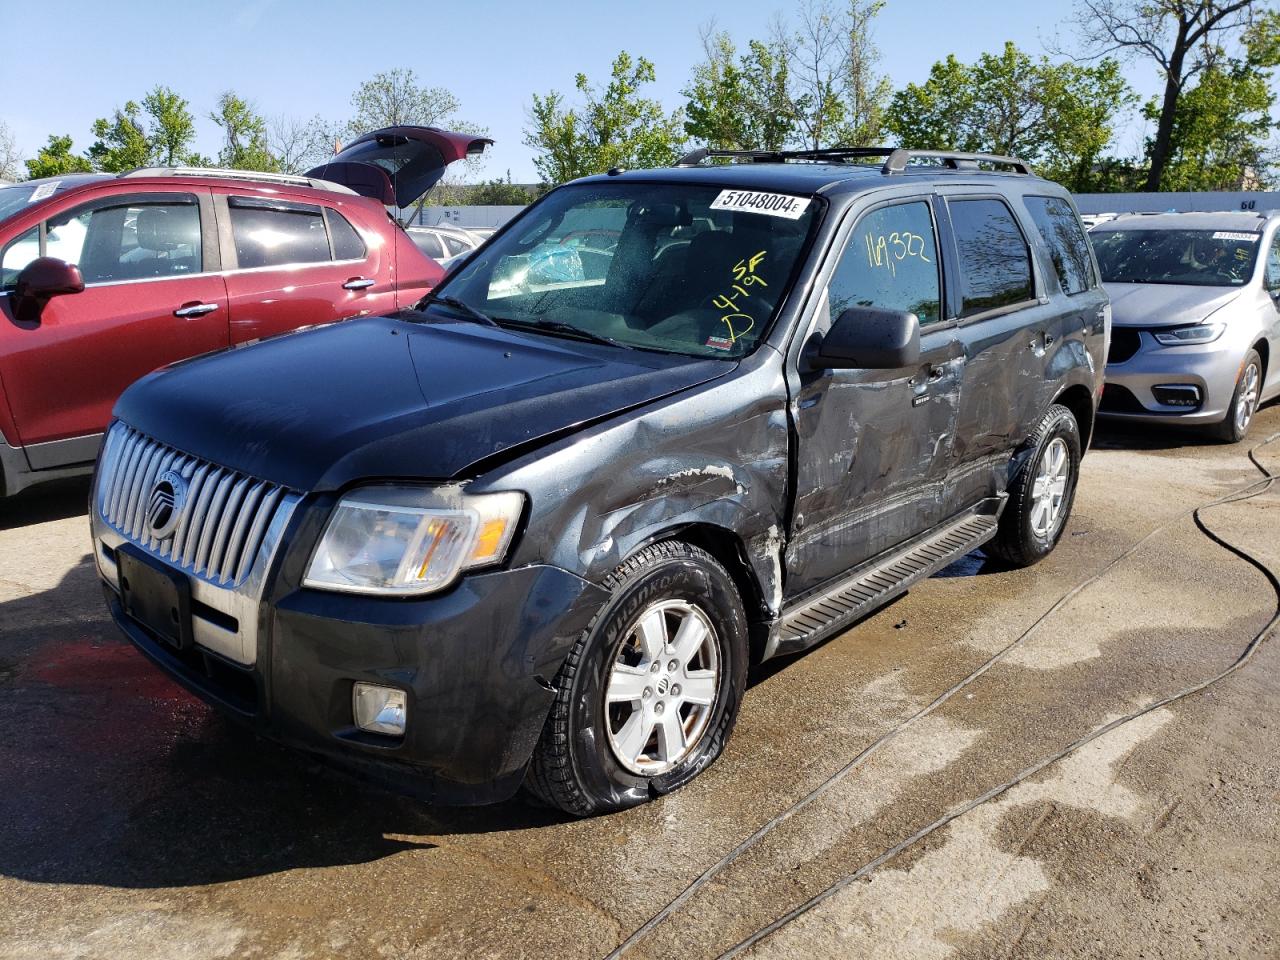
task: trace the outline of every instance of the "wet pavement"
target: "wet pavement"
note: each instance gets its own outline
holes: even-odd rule
[[[627,952],[631,957],[716,957],[824,889],[839,890],[750,949],[755,957],[1277,957],[1280,946],[1280,640],[1265,644],[1243,669],[1206,691],[1127,723],[925,837],[852,884],[844,878],[934,821],[1108,721],[1226,668],[1274,613],[1278,599],[1265,577],[1200,534],[1185,511],[1259,477],[1245,450],[1174,434],[1105,432],[1087,458],[1074,515],[1058,550],[1037,568],[1010,573],[968,556],[844,635],[758,672],[725,757],[685,790],[626,813],[579,822],[516,802],[483,809],[434,808],[357,783],[238,731],[151,668],[108,623],[88,552],[85,482],[61,483],[0,504],[0,958],[36,958],[603,957],[758,827],[789,808],[886,732],[901,730],[869,759],[744,852]],[[1261,496],[1204,513],[1211,529],[1280,571],[1280,484]],[[902,729],[902,723],[1019,636],[1064,595],[1157,527],[1162,531],[1067,603],[1024,642],[934,712]],[[1250,443],[1280,431],[1280,406],[1260,413]],[[1280,441],[1257,456],[1280,474]]]

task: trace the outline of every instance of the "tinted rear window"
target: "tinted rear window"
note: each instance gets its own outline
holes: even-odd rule
[[[1010,209],[1001,201],[994,199],[974,199],[948,202],[959,255],[962,304],[960,316],[965,317],[1032,299],[1034,295],[1030,258],[1026,241]]]
[[[1086,236],[1078,219],[1068,202],[1062,198],[1030,196],[1025,199],[1026,206],[1049,249],[1055,269],[1064,292],[1070,295],[1086,291],[1094,285],[1094,275]]]
[[[230,198],[231,220],[239,267],[243,269],[327,261],[331,256],[321,207],[305,204],[263,202],[241,198]]]

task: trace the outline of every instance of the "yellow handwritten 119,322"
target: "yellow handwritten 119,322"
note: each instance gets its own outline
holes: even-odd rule
[[[925,254],[925,240],[922,236],[906,231],[902,231],[884,235],[875,236],[869,233],[864,235],[869,265],[874,268],[885,268],[895,277],[897,263],[905,260],[910,257],[916,257],[926,263],[933,263]]]

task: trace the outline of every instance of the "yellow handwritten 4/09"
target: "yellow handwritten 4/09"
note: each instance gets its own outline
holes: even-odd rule
[[[864,235],[869,265],[874,268],[886,268],[892,275],[896,276],[896,264],[910,257],[916,257],[926,263],[933,263],[925,254],[925,237],[907,231],[902,231],[884,235],[875,236],[869,233]]]

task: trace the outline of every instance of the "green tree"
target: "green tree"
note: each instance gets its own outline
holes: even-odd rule
[[[534,95],[524,142],[539,153],[534,165],[547,182],[557,183],[616,167],[643,168],[671,165],[678,157],[682,140],[682,113],[666,114],[660,102],[640,95],[643,87],[656,81],[653,63],[642,57],[634,60],[624,50],[613,62],[610,82],[602,88],[593,88],[585,74],[577,74],[575,85],[583,101],[579,107],[566,107],[564,96],[553,91],[544,96]]]
[[[732,39],[726,32],[714,33],[709,29],[703,32],[704,60],[695,66],[690,83],[682,92],[686,98],[684,130],[689,137],[714,149],[759,150],[778,151],[795,135],[796,120],[788,89],[787,60],[776,47],[754,40],[750,41],[748,52],[740,57]]]
[[[1165,85],[1157,106],[1146,111],[1156,124],[1156,132],[1148,147],[1149,166],[1144,189],[1151,191],[1166,189],[1164,173],[1177,147],[1175,133],[1179,115],[1179,104],[1192,79],[1215,66],[1221,55],[1222,39],[1244,36],[1258,12],[1268,10],[1269,0],[1076,0],[1075,24],[1086,60],[1114,56],[1146,60],[1156,65]]]
[[[78,173],[92,172],[92,166],[86,158],[72,153],[73,143],[71,136],[50,135],[47,143],[34,158],[26,160],[28,176],[32,179],[61,176]]]
[[[169,88],[157,85],[143,98],[142,105],[150,120],[147,134],[154,161],[166,166],[174,166],[190,162],[191,156],[189,148],[195,136],[195,119],[190,111],[188,101]]]
[[[277,172],[280,168],[279,161],[270,151],[267,145],[266,121],[252,109],[251,105],[230,90],[222,94],[218,102],[218,110],[209,116],[223,131],[224,145],[218,156],[218,163],[227,168],[269,172]]]
[[[1280,13],[1268,12],[1250,30],[1244,42],[1245,56],[1233,59],[1221,53],[1200,73],[1195,86],[1182,92],[1173,122],[1171,146],[1162,180],[1163,188],[1171,190],[1200,191],[1246,189],[1251,179],[1266,183],[1272,159],[1267,143],[1278,127],[1271,114],[1276,98],[1271,69],[1280,64]],[[1157,121],[1161,104],[1155,98],[1145,105],[1144,113],[1148,120]]]
[[[998,55],[984,54],[972,65],[963,64],[953,56],[934,64],[928,79],[921,85],[910,84],[893,97],[886,115],[887,126],[905,146],[926,149],[953,149],[1017,156],[1040,165],[1045,173],[1075,190],[1094,189],[1099,179],[1097,168],[1113,136],[1116,116],[1134,99],[1115,61],[1105,60],[1095,65],[1055,64],[1045,58],[1033,59],[1009,42]]]
[[[467,197],[466,202],[472,205],[527,205],[535,199],[533,192],[526,186],[514,183],[508,170],[505,179],[494,179],[470,187],[466,192]]]
[[[836,140],[843,146],[864,146],[877,144],[881,139],[884,127],[884,114],[893,90],[888,78],[877,74],[880,54],[872,35],[873,22],[885,5],[885,0],[849,0],[843,19],[844,47],[844,64],[842,82],[843,121],[836,132]]]
[[[87,156],[94,169],[107,172],[118,172],[148,166],[152,158],[152,145],[143,127],[141,109],[135,101],[128,101],[122,109],[117,109],[111,118],[99,118],[93,122],[92,131],[97,140],[88,148]]]
[[[441,87],[428,87],[419,83],[413,69],[395,69],[379,73],[359,86],[350,100],[355,113],[346,126],[347,139],[351,139],[382,127],[402,125],[445,126],[454,121],[461,106],[460,102],[448,89]]]

